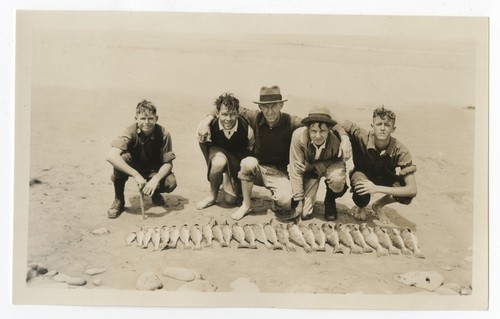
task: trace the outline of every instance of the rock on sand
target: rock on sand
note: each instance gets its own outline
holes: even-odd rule
[[[139,290],[149,290],[153,291],[154,290],[163,288],[163,284],[162,283],[156,274],[152,272],[143,272],[139,277],[136,283],[136,289]]]
[[[202,279],[202,275],[197,272],[187,268],[177,267],[166,267],[162,270],[162,274],[167,277],[173,278],[178,280],[187,281],[192,281],[198,279]]]
[[[209,281],[196,279],[196,280],[191,281],[184,284],[176,290],[179,291],[188,291],[209,292],[214,292],[217,290],[217,286]]]

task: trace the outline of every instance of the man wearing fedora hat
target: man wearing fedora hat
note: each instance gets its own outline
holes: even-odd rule
[[[254,185],[267,187],[271,192],[275,211],[290,210],[292,201],[292,191],[287,170],[289,162],[289,150],[293,131],[302,125],[300,118],[281,111],[287,99],[283,99],[280,89],[277,85],[261,88],[259,101],[253,101],[259,106],[259,110],[242,109],[240,114],[249,124],[254,131],[255,136],[254,157],[246,157],[240,163],[241,168],[238,174],[241,184],[243,200],[242,206],[230,216],[237,221],[250,212],[252,190]],[[209,122],[216,116],[214,111],[200,123],[198,131],[199,142],[203,142],[210,138]],[[344,157],[350,158],[351,150],[349,139],[341,126],[336,126],[342,136],[341,147]]]
[[[294,131],[291,142],[290,151],[290,178],[293,194],[293,206],[296,206],[294,213],[290,218],[299,217],[304,220],[312,218],[314,205],[321,178],[325,177],[327,193],[324,203],[325,207],[325,219],[331,221],[337,218],[335,199],[342,196],[347,191],[345,163],[339,154],[340,144],[340,137],[337,132],[331,129],[336,123],[332,118],[330,110],[325,107],[314,107],[302,121],[305,127],[301,127]]]

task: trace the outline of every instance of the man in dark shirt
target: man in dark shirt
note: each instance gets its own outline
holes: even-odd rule
[[[241,168],[238,174],[242,185],[243,202],[241,207],[230,216],[237,221],[250,212],[252,190],[254,185],[263,186],[270,190],[274,205],[276,210],[291,210],[292,194],[291,186],[288,176],[287,168],[289,161],[289,150],[293,131],[302,125],[300,118],[281,112],[285,101],[282,96],[278,86],[271,87],[262,87],[260,91],[260,100],[253,103],[258,104],[259,110],[243,109],[240,114],[249,124],[253,128],[255,135],[255,157],[246,157],[241,162]],[[340,125],[335,128],[341,130],[342,141],[341,146],[344,158],[349,158],[351,153],[349,139]],[[210,134],[208,125],[201,123],[198,134],[199,141],[203,142]],[[210,115],[206,120],[211,121],[214,115]]]
[[[352,197],[358,209],[354,217],[360,219],[365,218],[366,214],[364,209],[370,202],[371,194],[380,193],[385,195],[372,204],[373,211],[377,214],[380,221],[384,223],[390,223],[389,219],[383,211],[384,206],[396,202],[408,205],[417,194],[417,189],[415,175],[416,167],[412,162],[412,156],[406,147],[391,135],[396,129],[395,123],[396,115],[391,111],[382,106],[374,110],[373,117],[372,130],[368,132],[349,121],[345,121],[343,126],[350,138],[352,147],[354,167],[350,174]]]
[[[219,96],[214,103],[216,107],[217,113],[216,117],[210,124],[211,140],[200,143],[200,147],[207,163],[208,169],[208,179],[210,183],[210,195],[198,202],[197,208],[201,210],[216,203],[220,187],[223,183],[224,191],[224,199],[227,204],[234,205],[239,197],[241,200],[241,183],[237,176],[240,169],[240,161],[245,157],[249,156],[254,145],[254,135],[253,130],[243,118],[239,117],[239,100],[231,94],[226,93]]]
[[[172,171],[172,162],[175,158],[172,148],[172,142],[169,132],[163,127],[157,124],[158,119],[156,107],[149,101],[143,100],[136,107],[135,123],[125,129],[122,135],[112,141],[106,160],[113,165],[113,173],[110,179],[114,182],[115,199],[107,213],[109,218],[117,218],[124,210],[125,203],[124,194],[125,184],[129,177],[134,178],[140,190],[144,195],[151,196],[153,204],[160,206],[165,204],[164,200],[160,193],[164,192],[171,193],[177,186],[175,177]]]

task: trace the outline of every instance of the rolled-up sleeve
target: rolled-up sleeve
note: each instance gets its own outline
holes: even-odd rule
[[[163,163],[169,163],[173,161],[176,157],[172,150],[172,140],[170,134],[170,133],[165,130],[163,130],[163,140],[162,155]]]
[[[305,159],[301,137],[303,133],[303,129],[298,129],[293,132],[291,141],[289,159],[289,172],[292,191],[293,196],[294,200],[300,200],[304,199],[303,173],[304,172],[299,172],[295,165],[295,161],[300,163],[305,164]]]
[[[114,147],[119,149],[123,151],[127,151],[128,150],[131,143],[133,137],[132,132],[130,127],[126,129],[125,129],[123,133],[118,137],[111,142],[111,147]]]
[[[407,150],[401,151],[398,157],[398,167],[400,168],[399,175],[401,176],[405,176],[409,174],[415,173],[417,169],[415,165],[413,163],[411,154]]]

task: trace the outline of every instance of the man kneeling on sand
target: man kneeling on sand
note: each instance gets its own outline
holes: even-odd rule
[[[223,184],[225,198],[224,199],[226,203],[232,205],[236,204],[238,198],[241,199],[241,183],[237,176],[240,167],[240,163],[243,158],[250,155],[254,145],[254,134],[252,129],[244,119],[239,116],[239,100],[231,94],[226,93],[218,97],[215,102],[216,110],[216,116],[210,124],[210,139],[200,143],[200,147],[207,163],[208,169],[208,179],[210,183],[210,195],[199,202],[196,207],[200,210],[215,204],[217,199],[221,184]]]
[[[172,148],[172,142],[169,132],[163,127],[157,124],[158,119],[156,107],[149,101],[143,100],[136,107],[135,123],[126,128],[122,135],[112,141],[106,160],[113,165],[113,174],[111,178],[114,185],[115,199],[107,213],[109,218],[116,218],[123,212],[125,203],[124,194],[125,184],[129,177],[133,177],[137,184],[139,189],[144,195],[151,196],[154,205],[161,206],[165,204],[161,192],[171,193],[177,186],[176,179],[172,171],[173,166],[172,162],[175,158]]]
[[[366,218],[365,207],[369,204],[372,194],[380,193],[385,195],[372,204],[372,208],[382,223],[390,223],[389,219],[383,211],[384,206],[396,202],[408,205],[417,194],[417,189],[415,175],[416,167],[412,162],[412,156],[406,147],[391,135],[395,130],[396,114],[382,106],[373,111],[373,117],[372,130],[368,132],[349,121],[345,121],[342,125],[350,138],[353,152],[354,169],[350,173],[351,190],[353,200],[358,208],[353,217],[360,219]]]

